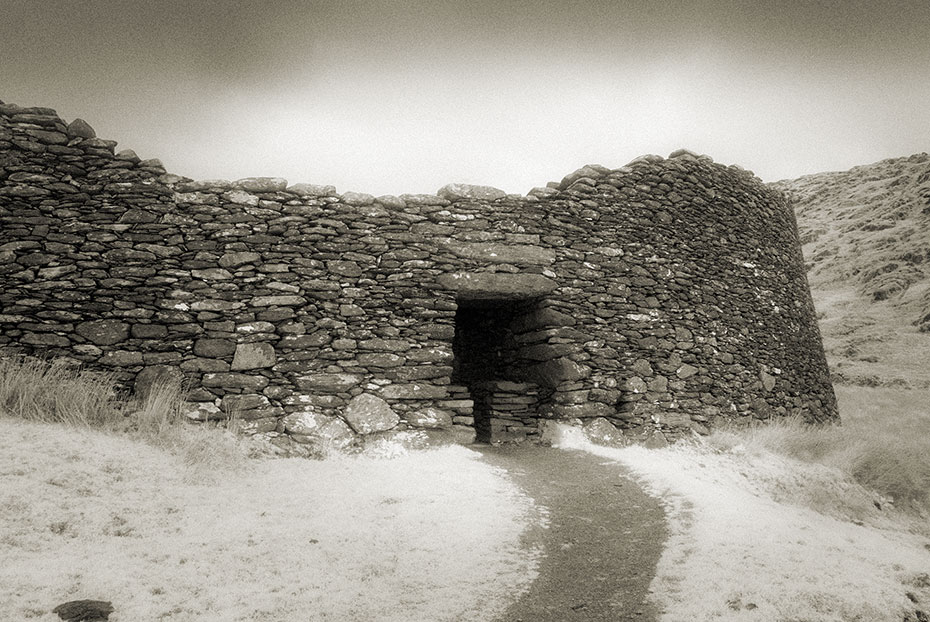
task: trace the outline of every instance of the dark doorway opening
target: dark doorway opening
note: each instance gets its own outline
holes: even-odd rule
[[[453,341],[453,383],[467,387],[474,404],[473,415],[477,441],[491,443],[524,441],[538,436],[538,406],[541,398],[540,389],[535,383],[525,382],[527,361],[520,352],[525,348],[526,318],[531,317],[539,305],[536,300],[459,300],[455,320],[455,333]]]

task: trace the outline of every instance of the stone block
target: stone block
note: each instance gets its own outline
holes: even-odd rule
[[[364,206],[369,205],[375,202],[375,197],[371,194],[355,192],[350,192],[342,193],[341,198],[342,202],[348,205],[359,206]]]
[[[261,409],[270,406],[268,398],[260,394],[231,394],[223,396],[221,404],[223,411],[233,413],[241,411]]]
[[[583,427],[585,435],[591,442],[601,445],[612,447],[619,447],[629,445],[630,441],[627,437],[604,417],[596,417],[586,422]]]
[[[119,367],[127,367],[131,366],[142,365],[144,361],[142,353],[132,351],[118,350],[105,352],[99,360],[100,364]]]
[[[655,375],[647,384],[647,390],[654,392],[663,393],[667,391],[668,387],[668,380],[665,376],[659,375]]]
[[[357,305],[353,304],[343,304],[339,306],[339,315],[343,317],[356,317],[365,315],[365,312],[363,308]]]
[[[232,252],[222,255],[219,260],[220,266],[224,268],[236,268],[246,264],[257,263],[261,261],[261,254],[256,252],[249,252],[243,251],[241,252]]]
[[[332,417],[321,414],[311,409],[301,411],[289,414],[282,419],[285,431],[290,434],[309,435],[314,433]]]
[[[347,391],[361,382],[362,378],[358,375],[346,373],[319,373],[300,376],[295,379],[295,383],[301,391],[327,393],[342,393]]]
[[[647,391],[648,387],[647,383],[641,378],[636,376],[623,380],[620,386],[621,390],[633,393],[644,393]]]
[[[227,414],[223,412],[220,408],[210,402],[199,402],[201,403],[190,404],[185,408],[184,415],[189,419],[196,421],[213,421],[224,420],[228,418]]]
[[[260,391],[269,384],[269,380],[262,376],[256,376],[245,374],[231,373],[205,373],[202,379],[202,384],[207,387],[234,388],[249,390],[256,392]]]
[[[311,419],[303,419],[302,430],[308,430],[299,432],[290,432],[294,441],[301,444],[310,446],[316,455],[323,456],[346,449],[356,442],[356,436],[345,422],[337,417],[321,415],[313,415]]]
[[[422,428],[443,428],[451,426],[453,414],[452,412],[433,407],[428,407],[416,411],[404,413],[403,418],[411,426]]]
[[[411,362],[418,363],[447,364],[451,364],[454,357],[452,350],[448,347],[429,347],[425,348],[419,348],[408,350],[405,354],[406,358]]]
[[[445,289],[455,291],[460,298],[475,300],[490,300],[527,299],[545,296],[557,288],[556,282],[542,275],[536,274],[524,274],[469,272],[456,272],[439,275],[436,280],[439,286]]]
[[[194,354],[200,357],[211,358],[223,358],[231,356],[236,352],[237,347],[235,341],[224,339],[203,338],[198,340],[194,343],[193,350]]]
[[[385,376],[395,381],[404,382],[437,378],[448,377],[452,372],[452,366],[430,364],[425,365],[398,367],[385,372]]]
[[[637,439],[640,442],[648,449],[660,449],[668,447],[669,443],[664,434],[658,429],[652,429],[644,435]]]
[[[361,275],[363,271],[359,265],[353,261],[331,260],[326,262],[327,270],[331,273],[347,277],[357,277]]]
[[[277,361],[274,347],[270,343],[264,342],[257,342],[253,343],[245,343],[236,345],[231,370],[236,371],[259,369],[273,367]]]
[[[120,320],[110,319],[79,323],[75,328],[75,332],[92,343],[99,346],[108,346],[123,342],[129,338],[130,330],[130,325]]]
[[[208,358],[195,358],[183,361],[180,365],[181,370],[187,372],[228,372],[230,369],[230,364],[223,360]]]
[[[529,367],[526,373],[527,379],[534,383],[544,387],[554,388],[563,382],[579,380],[590,376],[591,369],[567,358],[557,358]]]
[[[664,409],[659,411],[653,416],[653,420],[659,425],[670,428],[678,428],[683,429],[691,427],[691,418],[690,413],[682,412],[668,409]]]
[[[389,339],[376,338],[359,341],[358,348],[362,350],[376,350],[390,352],[406,351],[412,347],[410,341],[399,339]]]
[[[556,255],[554,250],[540,246],[496,243],[466,242],[451,241],[443,244],[443,248],[462,258],[495,263],[535,265],[548,265],[555,261]]]
[[[321,185],[305,183],[298,183],[287,187],[286,191],[302,197],[323,197],[336,196],[336,190],[335,186],[329,185]]]
[[[356,360],[358,364],[364,367],[389,368],[402,366],[407,361],[404,357],[389,353],[383,352],[373,352],[369,353],[361,353],[356,356]]]
[[[776,378],[765,371],[760,371],[760,379],[763,385],[764,391],[772,391],[776,384]]]
[[[168,330],[165,326],[158,324],[133,324],[131,327],[131,335],[133,338],[146,339],[162,339],[168,336]]]
[[[72,122],[68,124],[66,132],[69,137],[74,138],[80,138],[89,139],[96,138],[96,134],[94,130],[87,122],[80,118],[76,118]]]
[[[233,278],[233,276],[228,270],[221,268],[210,268],[212,269],[192,270],[192,277],[209,281],[212,280],[229,280]]]
[[[21,341],[26,344],[43,347],[67,347],[71,345],[70,340],[65,336],[52,333],[36,333],[28,332],[21,337]]]
[[[260,200],[259,197],[243,190],[231,190],[223,193],[223,199],[230,203],[251,206],[258,206]]]
[[[298,306],[306,304],[307,300],[301,296],[291,295],[282,295],[278,296],[259,296],[252,298],[250,302],[251,306],[256,307],[289,306]]]
[[[551,404],[545,406],[540,409],[541,413],[547,416],[560,419],[572,419],[577,418],[581,419],[595,417],[603,417],[614,416],[616,413],[614,408],[606,404],[595,402],[588,402],[583,404]]]
[[[287,188],[287,182],[284,178],[270,177],[251,177],[238,180],[232,183],[235,187],[248,192],[269,193],[283,191]]]
[[[218,312],[223,312],[235,310],[242,308],[244,304],[240,302],[215,299],[211,299],[192,302],[189,306],[189,310],[197,312],[203,311]],[[184,308],[186,309],[186,304]]]
[[[444,386],[416,383],[408,384],[394,384],[385,386],[381,391],[382,397],[389,399],[440,399],[448,397],[448,389]]]
[[[439,189],[437,195],[448,200],[453,201],[464,199],[472,199],[486,201],[492,201],[506,197],[506,193],[502,190],[489,186],[476,185],[459,183],[451,183]]]
[[[248,420],[242,419],[237,419],[233,420],[233,429],[240,434],[245,435],[265,434],[270,432],[274,432],[277,429],[278,421],[277,417],[269,417],[265,418],[253,419]]]

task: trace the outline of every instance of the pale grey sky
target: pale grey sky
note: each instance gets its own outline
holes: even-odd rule
[[[266,0],[255,3],[213,0],[0,0],[0,101],[55,108],[66,120],[83,117],[103,136],[147,158],[160,157],[170,171],[196,178],[227,178],[266,175],[372,193],[433,192],[448,182],[483,183],[522,193],[590,162],[616,167],[645,152],[664,155],[681,146],[751,169],[768,181],[930,150],[930,2],[695,0],[689,2],[510,0],[431,2],[423,0]]]

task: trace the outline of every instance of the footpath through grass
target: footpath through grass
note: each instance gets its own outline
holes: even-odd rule
[[[930,524],[927,514],[930,485],[930,391],[837,386],[842,424],[814,428],[795,421],[777,421],[751,428],[716,431],[712,436],[653,451],[638,447],[615,449],[591,445],[574,430],[563,430],[562,446],[580,448],[631,467],[665,504],[672,531],[650,589],[664,622],[682,622],[690,620],[860,622],[915,622],[930,619]]]

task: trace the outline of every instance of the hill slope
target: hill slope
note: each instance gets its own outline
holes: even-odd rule
[[[861,384],[927,387],[930,383],[927,371],[930,360],[930,155],[923,153],[908,157],[886,160],[840,172],[821,173],[777,182],[771,185],[785,192],[794,204],[811,286],[828,357],[835,381]]]

